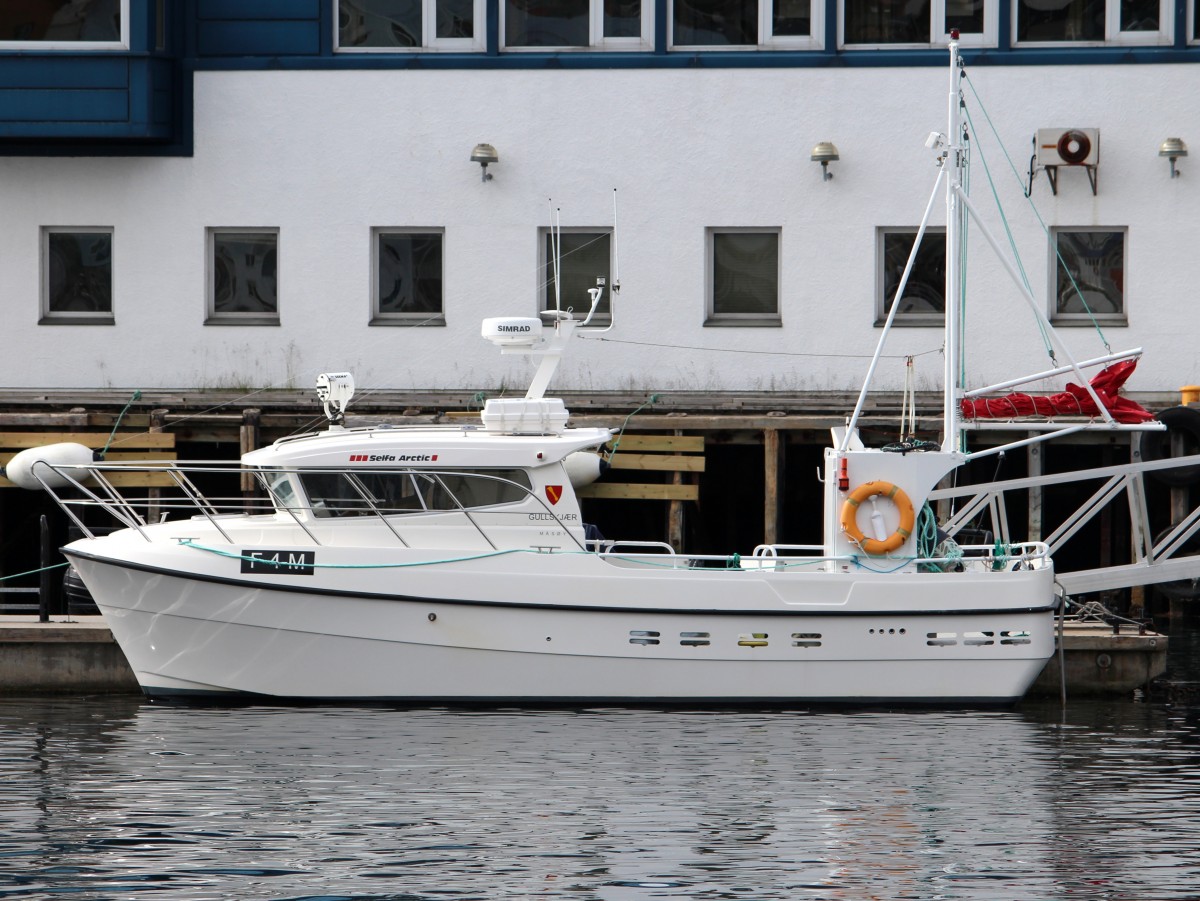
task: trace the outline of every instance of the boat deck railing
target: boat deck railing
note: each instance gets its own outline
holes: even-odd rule
[[[532,487],[488,473],[409,468],[358,470],[339,468],[256,468],[221,462],[160,462],[45,465],[58,479],[34,473],[83,534],[91,539],[112,530],[89,521],[97,509],[150,542],[155,540],[150,524],[201,518],[229,545],[237,545],[232,522],[291,522],[315,547],[329,543],[327,528],[331,523],[380,523],[400,547],[413,547],[414,528],[431,515],[450,516],[476,538],[472,546],[461,534],[457,543],[499,552],[516,549],[561,554],[560,547],[541,547],[523,540],[532,515],[544,526],[556,523],[573,544],[568,550],[590,553],[614,565],[649,568],[792,572],[799,571],[847,572],[851,571],[996,572],[1040,568],[1050,564],[1047,544],[963,545],[954,555],[939,557],[827,555],[822,544],[760,544],[749,555],[681,554],[666,542],[582,538],[579,524],[566,522]],[[418,479],[437,488],[437,506],[431,506],[432,492],[387,500],[376,496],[365,480],[367,475]],[[337,476],[343,491],[338,504],[325,497],[318,507],[296,494],[290,477]],[[472,486],[489,485],[494,495],[500,485],[514,501],[472,506]],[[123,486],[126,480],[145,486],[149,474],[154,487],[132,490]]]
[[[849,555],[829,556],[822,545],[800,545],[782,544],[758,545],[749,556],[738,555],[679,554],[670,545],[662,542],[602,540],[587,542],[589,548],[602,558],[614,563],[636,566],[678,569],[725,569],[743,571],[804,571],[845,572],[863,570],[886,572],[906,569],[922,572],[1009,572],[1044,568],[1050,564],[1048,549],[1044,542],[1027,542],[999,547],[994,544],[959,546],[953,555],[932,557]]]
[[[453,516],[494,551],[506,545],[494,537],[500,526],[484,527],[479,515],[503,513],[506,507],[520,506],[519,522],[529,524],[531,502],[541,523],[557,523],[579,551],[587,550],[573,528],[531,487],[501,476],[480,472],[407,468],[360,470],[313,467],[264,469],[220,462],[179,463],[164,461],[133,464],[121,463],[74,465],[42,464],[58,476],[57,480],[35,470],[35,476],[86,537],[96,538],[96,526],[87,522],[89,510],[102,510],[120,526],[135,531],[148,541],[155,540],[147,530],[151,524],[202,517],[228,544],[236,544],[228,527],[232,518],[285,516],[317,547],[323,544],[319,534],[331,522],[380,522],[400,546],[409,547],[400,524],[432,516]],[[340,493],[336,499],[323,497],[318,505],[296,494],[290,477],[335,476]],[[402,498],[379,498],[365,480],[369,477],[393,476],[410,480],[411,493]],[[134,474],[156,476],[146,494],[135,494],[122,487],[123,480]],[[504,493],[509,499],[501,503],[471,504],[471,496],[483,493],[478,486],[487,486],[492,494]]]

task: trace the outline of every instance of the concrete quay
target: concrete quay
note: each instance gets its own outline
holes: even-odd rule
[[[0,619],[0,695],[124,693],[139,692],[139,686],[123,654],[101,616],[64,616],[53,616],[50,622],[40,623],[37,616],[5,616]]]
[[[0,619],[0,695],[119,693],[137,693],[140,689],[126,660],[101,616],[54,616],[50,622],[41,623],[36,616],[6,616]],[[1118,696],[1132,691],[1166,672],[1167,636],[1152,632],[1141,634],[1131,627],[1115,634],[1111,626],[1100,623],[1066,623],[1063,644],[1068,697]],[[1030,697],[1058,696],[1061,689],[1059,656],[1055,654],[1031,690]]]

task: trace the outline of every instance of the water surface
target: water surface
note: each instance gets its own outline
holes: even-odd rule
[[[0,700],[0,898],[545,899],[1180,899],[1200,896],[1200,709],[1185,698],[1035,705],[1000,711],[409,710],[372,708],[190,708],[147,703],[135,698]]]

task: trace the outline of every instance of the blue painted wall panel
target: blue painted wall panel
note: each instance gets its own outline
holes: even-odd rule
[[[0,56],[0,89],[33,88],[124,88],[128,86],[128,56],[93,56],[87,57],[59,55],[41,56]]]
[[[18,90],[0,90],[0,106],[5,124],[56,122],[127,122],[129,117],[129,92],[118,90],[59,90],[22,89]]]
[[[320,52],[319,20],[301,21],[200,21],[197,30],[197,51],[199,56],[282,56],[315,55]]]
[[[319,19],[321,0],[198,0],[197,17],[202,20],[209,19],[276,20],[299,19]]]

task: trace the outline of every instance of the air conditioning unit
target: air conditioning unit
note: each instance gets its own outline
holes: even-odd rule
[[[1095,128],[1046,128],[1037,130],[1035,142],[1037,165],[1041,167],[1072,166],[1097,166],[1099,158],[1099,130]]]

